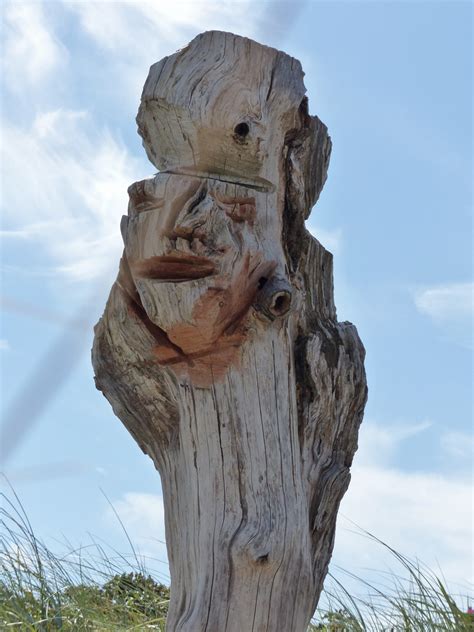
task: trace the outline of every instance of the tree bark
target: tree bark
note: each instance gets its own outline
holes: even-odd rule
[[[364,350],[353,324],[337,322],[333,296],[332,256],[303,226],[325,183],[331,144],[325,125],[309,114],[300,62],[283,53],[230,33],[207,32],[194,39],[186,48],[152,66],[145,85],[137,121],[147,155],[160,172],[153,178],[131,185],[129,210],[121,225],[125,248],[103,317],[96,327],[92,358],[98,386],[144,452],[152,458],[162,479],[172,595],[166,629],[175,632],[219,632],[268,631],[304,632],[315,609],[332,553],[338,505],[347,488],[367,393],[364,369]]]

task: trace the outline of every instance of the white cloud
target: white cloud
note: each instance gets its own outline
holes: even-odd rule
[[[87,118],[87,112],[83,111],[76,111],[60,109],[37,114],[33,124],[33,133],[40,139],[46,139],[68,145],[69,141],[67,134],[75,129],[78,122]]]
[[[386,466],[392,462],[393,458],[403,442],[407,439],[411,438],[423,432],[432,426],[431,421],[426,420],[413,424],[408,424],[401,422],[389,425],[386,424],[382,425],[369,420],[365,420],[361,427],[359,438],[359,448],[355,458],[358,465],[369,465],[382,464]]]
[[[4,166],[2,200],[5,218],[2,235],[11,239],[29,240],[36,245],[44,247],[52,258],[55,269],[74,279],[90,279],[109,267],[116,268],[121,248],[119,221],[127,206],[126,189],[133,181],[147,176],[151,170],[144,153],[141,160],[133,160],[122,143],[107,130],[98,128],[88,112],[59,107],[53,93],[41,90],[41,102],[48,103],[46,111],[39,112],[30,127],[19,127],[7,121],[3,128]],[[235,31],[248,36],[255,35],[267,8],[244,0],[240,2],[184,2],[176,4],[145,2],[67,2],[62,5],[73,11],[83,29],[102,50],[107,80],[111,88],[110,95],[122,108],[124,99],[132,98],[135,108],[150,64],[184,45],[199,32],[213,28]],[[39,2],[30,4],[10,3],[7,7],[7,33],[4,64],[9,77],[23,87],[26,81],[42,87],[41,81],[63,65],[67,52],[51,30],[45,5]],[[329,247],[334,246],[334,239],[329,238]]]
[[[413,297],[417,310],[422,314],[428,316],[439,330],[442,338],[470,349],[473,344],[474,283],[459,283],[443,284],[414,290]]]
[[[147,539],[151,536],[164,541],[164,506],[162,497],[155,494],[133,492],[129,492],[124,494],[123,498],[114,503],[114,507],[127,528],[130,528],[138,537]]]
[[[8,340],[4,339],[0,339],[0,351],[7,351],[11,348],[10,347]]]
[[[58,109],[37,115],[29,130],[5,123],[3,131],[4,151],[4,188],[2,198],[5,229],[8,236],[32,240],[45,248],[52,258],[57,270],[74,279],[88,279],[100,276],[117,266],[122,246],[119,228],[120,218],[127,210],[127,188],[133,181],[146,176],[145,164],[132,158],[123,144],[106,129],[100,129],[92,124],[86,112]]]
[[[6,85],[17,92],[31,86],[36,86],[55,70],[62,66],[67,58],[67,51],[50,30],[41,2],[7,2],[4,8],[4,21],[5,35],[2,64],[6,79]]]
[[[74,477],[83,476],[90,473],[93,469],[90,465],[82,461],[68,460],[54,462],[35,464],[13,469],[9,469],[3,472],[6,481],[15,486],[22,484],[37,484],[48,480],[61,479],[67,477]]]
[[[329,230],[321,227],[314,223],[315,222],[311,220],[306,223],[306,227],[311,234],[328,250],[333,254],[339,254],[341,250],[343,238],[342,231],[340,228]]]
[[[372,533],[405,556],[418,559],[439,574],[443,574],[450,585],[460,584],[465,587],[474,581],[472,566],[472,487],[469,481],[448,479],[433,473],[409,473],[377,466],[364,466],[356,464],[352,470],[352,479],[350,487],[341,505],[341,514],[360,527]],[[380,571],[394,567],[394,557],[348,528],[354,528],[340,516],[334,558],[334,563],[359,575],[364,575],[368,568]]]
[[[452,473],[448,476],[431,472],[406,472],[392,466],[393,457],[407,439],[425,431],[433,425],[428,421],[414,424],[398,424],[384,427],[370,422],[361,425],[360,448],[355,457],[350,487],[341,504],[333,563],[360,576],[367,577],[367,569],[375,569],[378,575],[386,569],[394,570],[395,559],[391,554],[368,538],[361,537],[352,523],[371,533],[408,558],[417,558],[438,574],[442,573],[451,585],[473,583],[471,539],[473,515],[471,481],[466,477]],[[357,584],[350,583],[356,590]]]
[[[474,283],[452,283],[450,284],[440,285],[434,286],[416,291],[414,297],[416,307],[420,312],[429,316],[437,323],[447,323],[452,321],[465,320],[472,317],[474,305],[473,301],[474,291]]]
[[[447,456],[460,461],[470,461],[472,466],[474,455],[474,435],[465,432],[455,431],[449,431],[441,435],[441,448]]]
[[[153,567],[161,576],[165,580],[169,581],[169,575],[165,537],[164,508],[162,497],[154,494],[133,492],[128,492],[120,499],[113,502],[113,506],[124,526],[139,556],[145,557],[145,565],[149,568]],[[113,509],[108,507],[106,515],[106,522],[117,530],[121,528]]]
[[[245,35],[254,33],[258,27],[258,19],[263,9],[248,0],[237,2],[208,0],[201,2],[182,1],[174,3],[162,2],[139,2],[127,0],[118,3],[113,0],[100,2],[68,2],[67,5],[79,15],[83,29],[102,47],[114,52],[119,51],[122,55],[125,50],[133,55],[143,55],[146,48],[151,52],[164,45],[176,44],[181,47],[188,42],[179,40],[186,34],[194,34],[208,30],[220,30],[233,31]]]
[[[101,2],[91,2],[71,1],[65,4],[78,15],[82,28],[107,56],[107,73],[120,89],[122,100],[128,96],[136,105],[150,65],[183,47],[200,32],[210,30],[224,30],[251,37],[257,34],[261,17],[264,13],[266,3],[259,4],[248,0],[242,0],[238,2],[222,1],[186,2],[147,2],[106,0]]]

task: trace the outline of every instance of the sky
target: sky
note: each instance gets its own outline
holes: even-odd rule
[[[409,557],[415,557],[439,571],[458,592],[472,591],[473,461],[472,391],[472,3],[451,1],[345,2],[138,2],[58,2],[2,3],[1,202],[2,331],[0,336],[3,470],[20,496],[38,536],[54,547],[65,540],[85,545],[92,536],[127,554],[129,547],[110,504],[114,507],[140,552],[150,557],[164,580],[167,574],[160,478],[94,386],[90,357],[93,324],[99,319],[117,271],[122,247],[119,222],[127,207],[127,186],[154,173],[137,134],[135,119],[141,92],[150,65],[187,44],[197,33],[212,29],[232,31],[285,51],[302,61],[311,114],[317,114],[328,127],[334,147],[327,182],[307,227],[334,254],[335,296],[339,319],[354,322],[365,345],[369,395],[350,487],[341,505],[332,569],[341,567],[362,576],[391,564],[379,547],[358,533],[357,524]]]

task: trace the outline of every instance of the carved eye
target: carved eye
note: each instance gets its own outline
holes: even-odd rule
[[[240,139],[244,139],[249,133],[250,129],[248,124],[244,122],[241,122],[235,126],[234,131],[235,135]]]

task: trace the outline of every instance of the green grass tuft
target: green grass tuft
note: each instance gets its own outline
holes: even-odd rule
[[[325,608],[319,607],[315,615],[315,621],[309,629],[313,631],[320,630],[330,632],[474,632],[474,616],[467,613],[468,603],[472,603],[472,598],[451,595],[445,585],[445,581],[441,579],[430,569],[420,562],[409,559],[373,535],[360,529],[359,534],[370,539],[375,546],[381,547],[390,553],[393,564],[400,569],[399,574],[392,570],[388,573],[378,572],[377,582],[370,582],[347,571],[339,569],[340,574],[349,578],[361,587],[361,596],[350,594],[341,581],[332,574],[329,574],[321,601],[327,604]]]
[[[94,540],[86,547],[74,548],[70,545],[63,555],[55,554],[36,537],[27,515],[17,495],[12,489],[12,499],[1,493],[0,526],[0,629],[28,631],[116,631],[149,630],[164,631],[169,601],[169,587],[159,582],[140,560],[127,534],[132,551],[131,561],[126,557],[106,548]],[[455,598],[447,589],[444,581],[423,565],[408,559],[373,536],[365,533],[373,542],[389,551],[393,560],[400,568],[400,573],[378,573],[378,582],[371,583],[346,572],[352,583],[357,580],[362,596],[356,596],[347,590],[340,579],[329,575],[321,601],[309,632],[474,632],[474,617],[466,612],[468,599]]]

